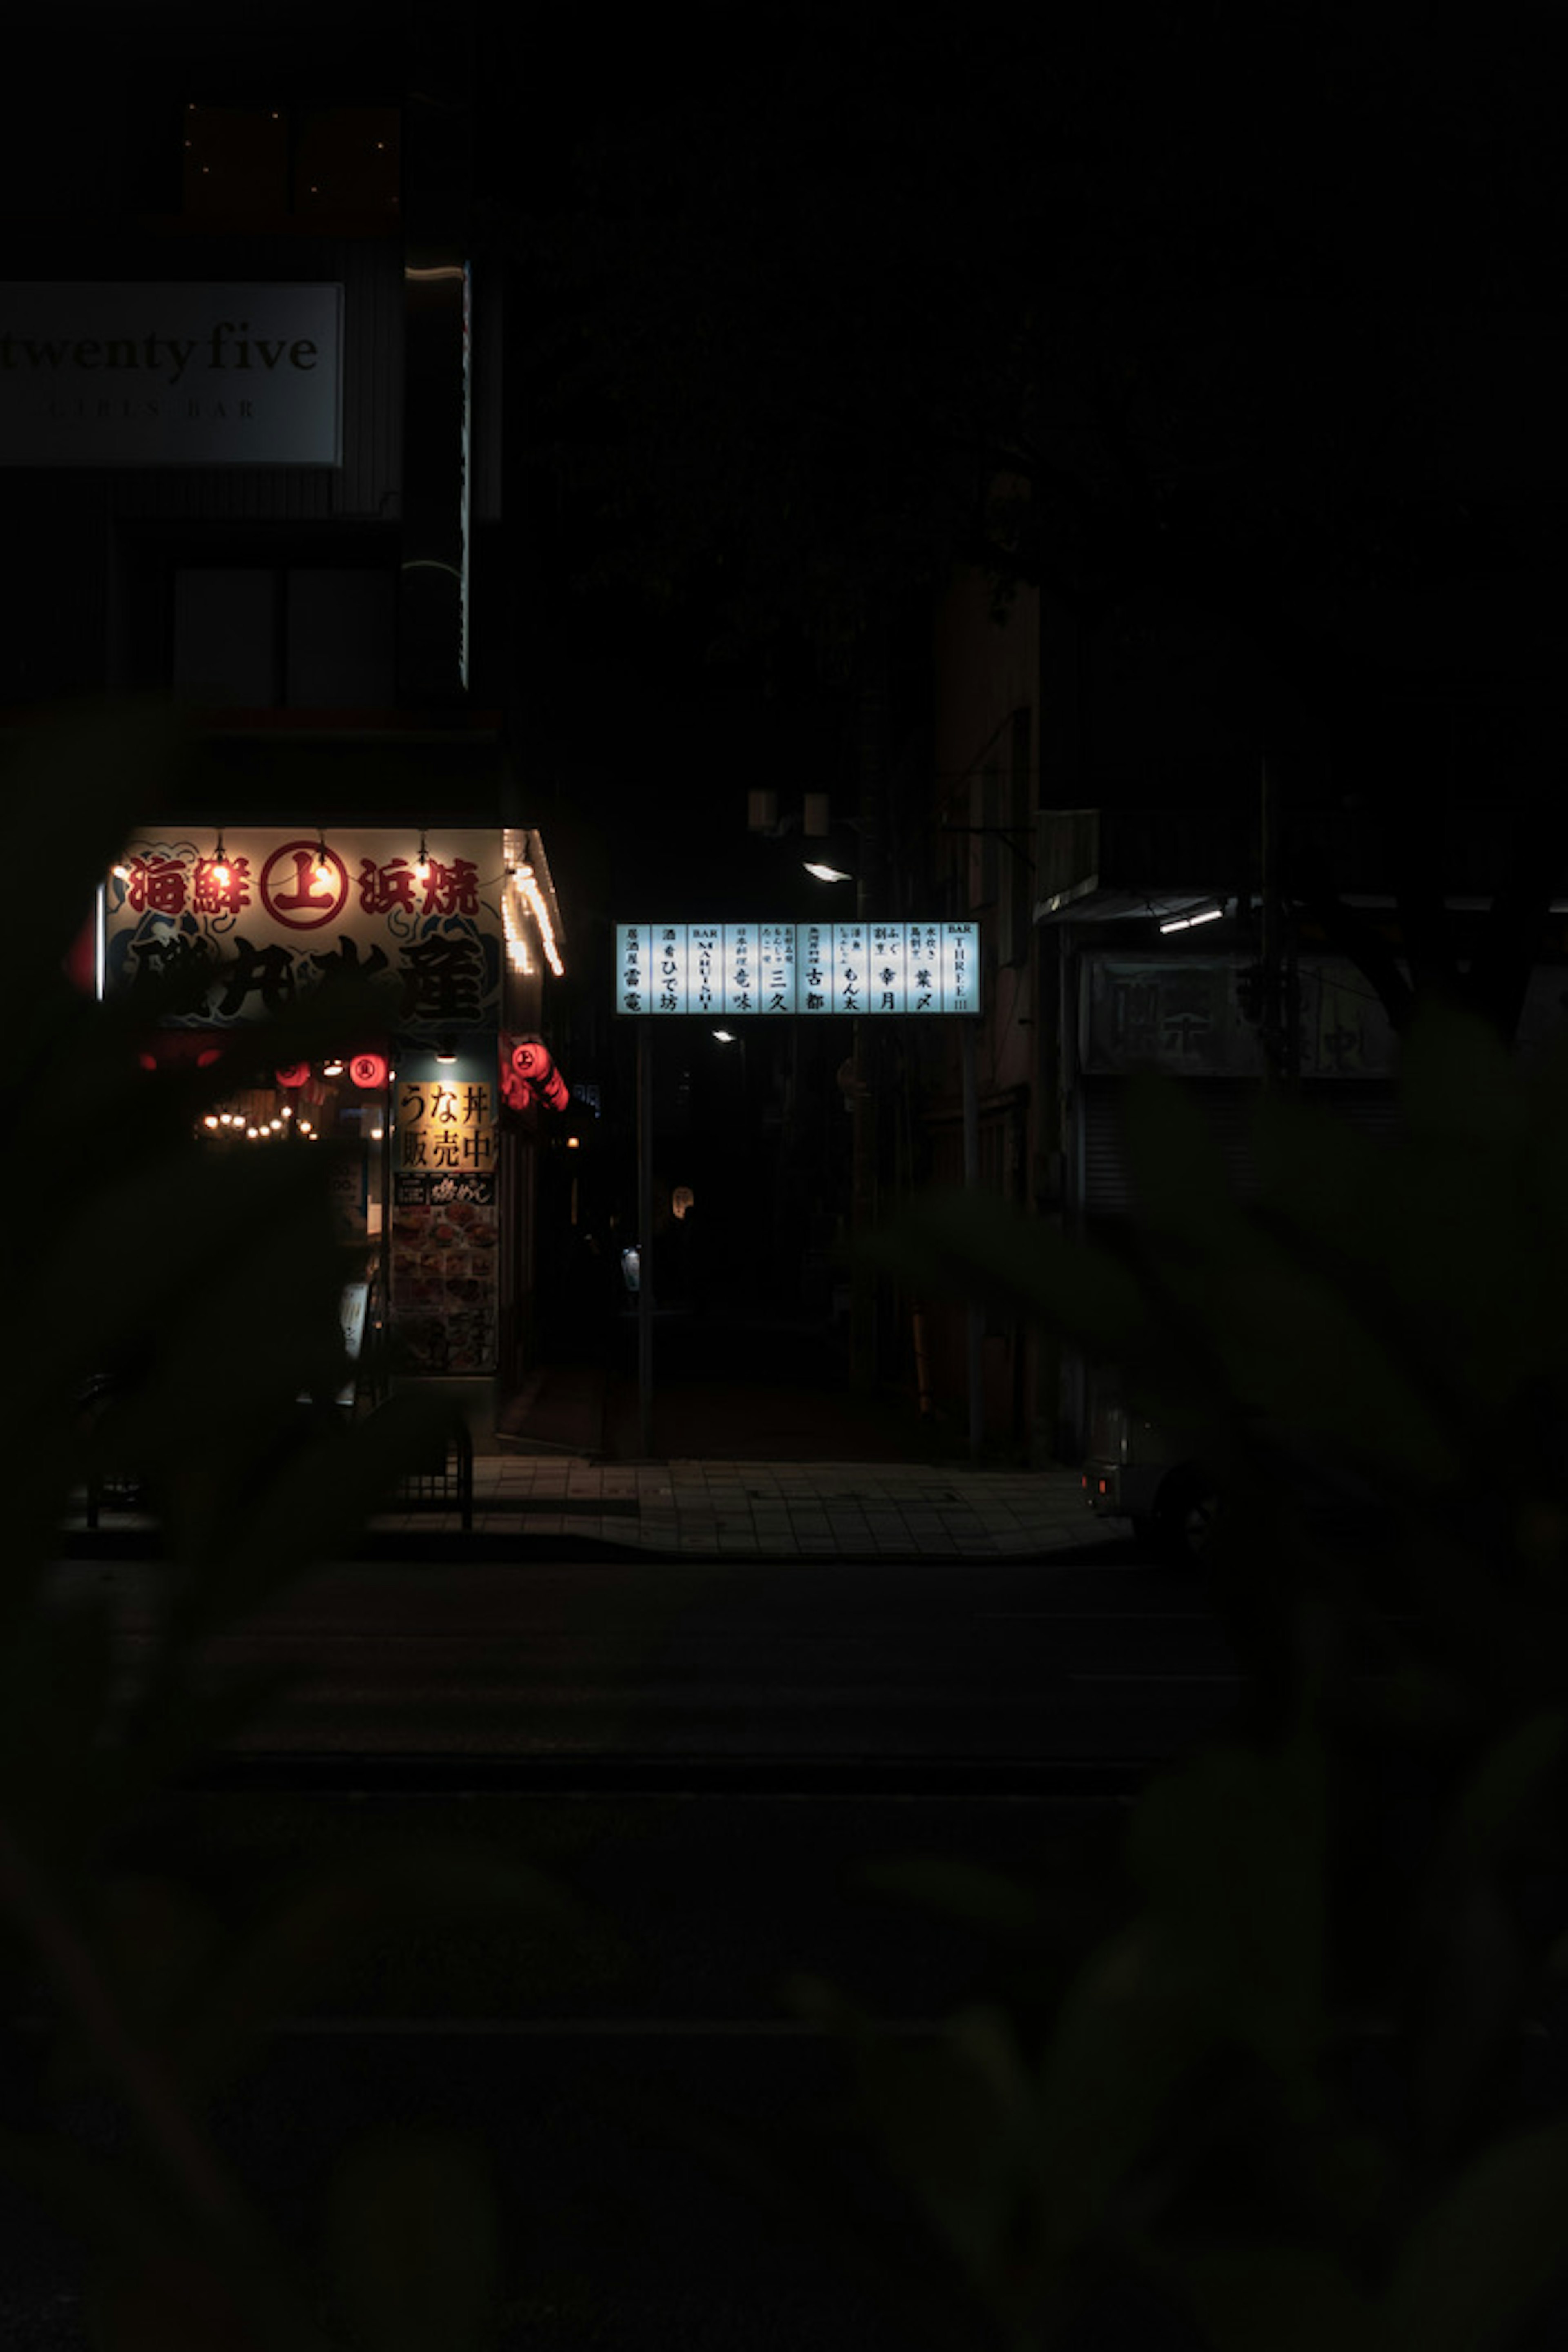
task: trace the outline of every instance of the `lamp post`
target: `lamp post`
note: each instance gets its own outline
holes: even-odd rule
[[[864,1016],[855,1017],[850,1061],[851,1169],[850,1235],[852,1247],[870,1233],[876,1212],[877,1136],[875,1098],[867,1069],[869,1043]],[[850,1269],[849,1375],[852,1387],[866,1388],[874,1385],[877,1365],[876,1331],[876,1292],[873,1282],[856,1256]],[[849,821],[842,829],[855,834],[861,847],[852,873],[826,857],[802,860],[805,871],[826,885],[855,882],[857,923],[863,933],[869,915],[865,834],[861,825]]]
[[[723,1046],[738,1046],[742,1113],[743,1118],[748,1097],[748,1078],[746,1040],[743,1034],[721,1027],[711,1031],[712,1037]]]

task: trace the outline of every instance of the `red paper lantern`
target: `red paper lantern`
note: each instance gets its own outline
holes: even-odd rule
[[[566,1110],[571,1099],[570,1091],[547,1046],[537,1040],[516,1043],[502,1037],[501,1087],[504,1103],[513,1110],[525,1109],[538,1096],[558,1113]]]
[[[307,1085],[311,1075],[309,1063],[297,1063],[276,1069],[275,1076],[278,1085],[284,1088],[298,1088]]]
[[[386,1084],[389,1066],[384,1056],[376,1052],[363,1052],[354,1055],[349,1064],[349,1074],[354,1085],[363,1089],[378,1089]]]

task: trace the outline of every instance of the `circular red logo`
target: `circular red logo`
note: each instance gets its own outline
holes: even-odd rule
[[[348,871],[335,851],[327,847],[323,862],[331,879],[321,880],[316,868],[323,863],[321,844],[308,839],[287,842],[270,855],[262,869],[258,886],[262,903],[276,921],[290,929],[306,929],[320,928],[336,919],[345,905],[350,888]]]

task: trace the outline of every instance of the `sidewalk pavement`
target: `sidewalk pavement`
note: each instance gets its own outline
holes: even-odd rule
[[[486,1454],[474,1462],[474,1532],[491,1539],[525,1539],[530,1551],[560,1539],[662,1557],[911,1559],[1029,1557],[1120,1539],[1126,1530],[1090,1515],[1077,1470],[1002,1470],[890,1463],[674,1460],[664,1464],[600,1464],[583,1459]],[[455,1515],[423,1510],[384,1515],[374,1526],[404,1539],[458,1527]]]
[[[754,1331],[727,1350],[740,1367],[766,1357],[772,1377],[715,1377],[679,1355],[679,1331],[663,1337],[663,1361],[672,1369],[657,1391],[645,1455],[635,1379],[599,1361],[549,1362],[531,1377],[474,1464],[472,1532],[464,1536],[458,1509],[425,1503],[390,1508],[372,1522],[368,1538],[416,1558],[426,1546],[442,1557],[465,1545],[500,1560],[542,1557],[904,1559],[1030,1558],[1122,1540],[1126,1528],[1091,1516],[1076,1466],[1029,1470],[933,1457],[934,1437],[909,1401],[809,1378],[774,1331],[764,1347]],[[63,1533],[78,1555],[153,1542],[150,1522],[106,1508],[96,1538],[78,1513]],[[943,1431],[950,1455],[962,1440]]]
[[[1127,1530],[1090,1515],[1076,1471],[988,1469],[894,1463],[697,1461],[609,1465],[574,1457],[483,1454],[474,1459],[472,1529],[465,1534],[457,1507],[399,1506],[373,1518],[365,1549],[444,1559],[471,1551],[495,1560],[586,1558],[908,1560],[1030,1559],[1116,1542]],[[104,1503],[97,1530],[89,1531],[79,1497],[61,1533],[66,1554],[76,1558],[143,1553],[156,1545],[156,1526],[147,1516]]]
[[[530,1542],[594,1543],[651,1556],[896,1559],[1028,1557],[1121,1538],[1126,1529],[1090,1516],[1077,1467],[1031,1470],[933,1458],[932,1434],[907,1397],[851,1390],[825,1372],[820,1347],[809,1330],[715,1317],[704,1326],[673,1316],[659,1324],[656,1357],[659,1367],[645,1455],[636,1383],[629,1362],[550,1360],[536,1371],[503,1417],[496,1450],[475,1461],[475,1527],[502,1538],[521,1525]],[[717,1375],[705,1360],[721,1335],[727,1372]]]

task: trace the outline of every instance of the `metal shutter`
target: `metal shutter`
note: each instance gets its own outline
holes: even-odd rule
[[[1083,1209],[1090,1218],[1130,1214],[1135,1206],[1121,1135],[1120,1114],[1124,1078],[1093,1077],[1082,1081]],[[1215,1079],[1189,1081],[1186,1091],[1205,1115],[1232,1187],[1245,1199],[1257,1188],[1250,1145],[1250,1122],[1258,1096],[1256,1082]],[[1328,1109],[1369,1136],[1392,1137],[1397,1125],[1397,1100],[1393,1086],[1383,1081],[1306,1084],[1300,1093],[1304,1103]]]

